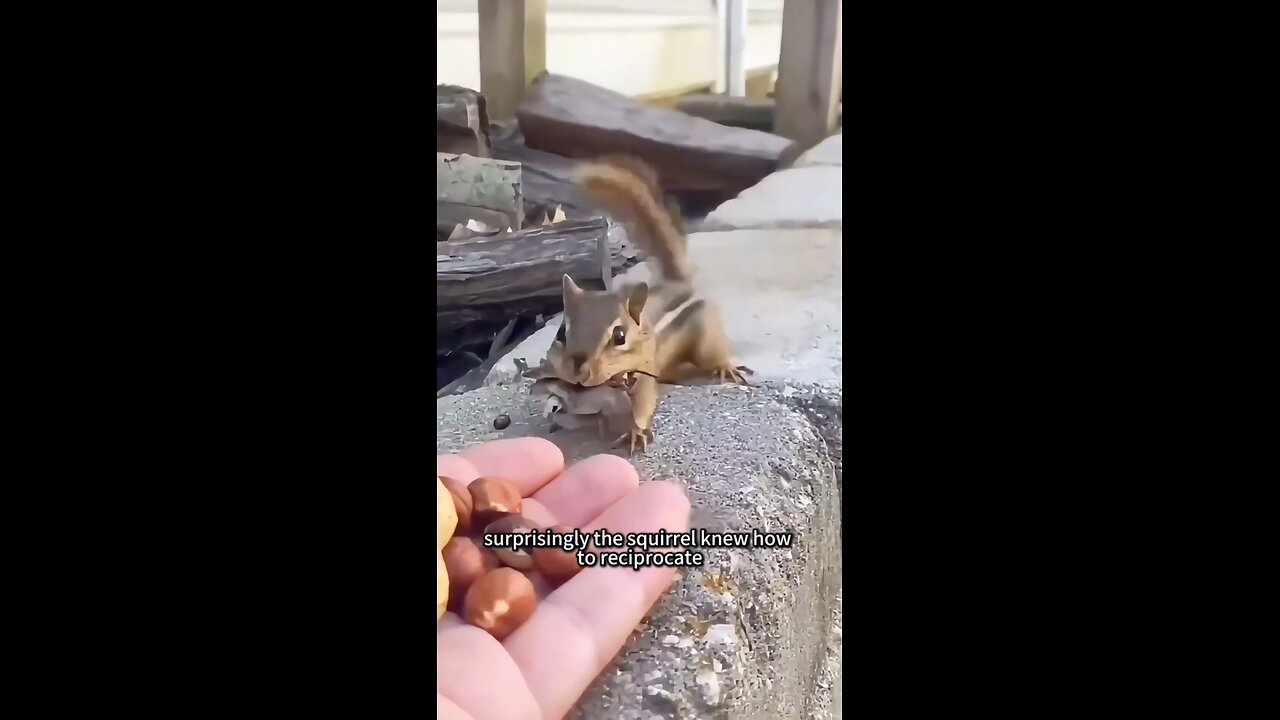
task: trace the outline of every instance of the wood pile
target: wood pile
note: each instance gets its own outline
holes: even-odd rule
[[[514,315],[551,314],[560,310],[562,279],[564,273],[587,286],[602,287],[600,254],[603,246],[610,257],[612,274],[618,274],[636,255],[608,239],[609,223],[602,217],[583,220],[566,220],[559,223],[438,243],[436,292],[438,332],[462,331],[478,324],[503,326]]]
[[[437,151],[455,154],[469,154],[480,157],[488,157],[490,144],[490,126],[485,99],[480,93],[463,87],[448,85],[437,85]]]
[[[671,191],[712,191],[728,200],[779,168],[779,160],[792,144],[787,138],[750,129],[731,127],[640,101],[578,79],[543,72],[532,82],[516,115],[527,147],[576,158],[590,158],[608,154],[629,154],[645,160],[658,171],[662,186]]]
[[[481,376],[494,361],[561,308],[561,276],[567,274],[584,287],[606,287],[611,276],[640,261],[635,249],[582,195],[570,178],[578,159],[628,153],[654,166],[662,183],[684,208],[707,209],[733,197],[777,168],[792,143],[769,133],[722,125],[681,112],[649,105],[576,79],[544,73],[534,80],[517,112],[518,126],[504,127],[491,123],[482,93],[451,85],[437,85],[437,356],[453,375]],[[437,376],[438,388],[449,378]]]
[[[438,152],[436,156],[436,179],[437,199],[436,225],[437,239],[457,239],[474,234],[491,234],[507,228],[520,229],[525,220],[522,190],[522,166],[518,163],[464,155],[455,155]]]
[[[771,133],[774,123],[775,101],[770,98],[733,97],[725,95],[707,94],[696,94],[683,97],[676,103],[676,109],[683,113],[725,125],[753,129]]]

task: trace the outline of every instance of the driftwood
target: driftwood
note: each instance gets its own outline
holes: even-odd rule
[[[437,85],[437,151],[458,154],[466,153],[479,157],[489,157],[491,144],[490,123],[484,96],[476,91],[454,85]]]
[[[607,237],[608,223],[601,217],[527,229],[516,232],[437,244],[437,336],[454,334],[475,341],[473,336],[491,335],[517,315],[553,314],[561,309],[562,275],[566,274],[585,286],[600,287],[601,268],[598,250],[599,240]],[[626,268],[629,255],[610,245],[611,263],[615,273]]]
[[[517,114],[527,147],[573,157],[592,157],[612,153],[632,154],[650,163],[658,170],[662,185],[670,191],[715,191],[732,197],[777,169],[780,155],[791,143],[787,139],[760,131],[729,127],[673,110],[641,102],[587,82],[545,72],[537,77],[527,92]]]
[[[523,226],[524,214],[521,185],[522,172],[520,163],[465,155],[436,153],[437,232],[444,221],[451,229],[455,223],[464,223],[471,217],[501,229],[511,228],[516,231]],[[466,216],[473,209],[475,214]]]

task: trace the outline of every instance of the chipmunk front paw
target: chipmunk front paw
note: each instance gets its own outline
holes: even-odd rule
[[[641,451],[647,450],[648,444],[654,440],[654,435],[651,427],[642,429],[634,426],[627,433],[618,438],[613,445],[615,448],[620,446],[625,442],[629,441],[631,455],[635,455],[637,444],[639,444]]]
[[[746,380],[744,373],[749,374],[754,374],[754,371],[745,366],[733,366],[729,365],[716,369],[715,374],[719,381],[723,383],[728,382],[748,386],[752,384]]]

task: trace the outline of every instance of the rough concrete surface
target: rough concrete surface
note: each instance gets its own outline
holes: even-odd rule
[[[697,233],[689,236],[689,255],[696,269],[695,284],[699,291],[719,306],[727,336],[732,344],[736,361],[755,370],[757,379],[822,384],[840,384],[842,371],[842,230],[804,229],[800,230],[751,230]],[[514,381],[518,371],[513,359],[522,357],[531,368],[541,363],[560,324],[558,315],[495,364],[486,381],[490,384]],[[649,265],[641,264],[622,276],[627,280],[648,279]]]
[[[805,167],[817,165],[842,165],[842,134],[838,133],[828,138],[807,151],[799,157],[792,167]]]
[[[843,134],[838,132],[802,154],[788,169],[772,174],[759,183],[719,206],[700,223],[699,229],[708,231],[758,228],[842,228],[842,166]]]
[[[700,227],[704,230],[719,230],[761,228],[827,227],[842,228],[842,165],[813,165],[806,167],[797,167],[772,174],[759,183],[721,205],[708,215]]]
[[[772,383],[766,387],[744,388],[726,385],[666,388],[655,419],[656,443],[633,459],[643,478],[663,476],[685,484],[693,505],[693,526],[715,530],[791,531],[796,534],[792,549],[709,549],[706,567],[686,570],[677,585],[664,597],[615,662],[585,694],[571,717],[585,720],[659,718],[831,718],[840,716],[842,607],[838,454],[841,394],[838,387]],[[546,422],[537,414],[525,382],[483,388],[437,401],[437,452],[451,452],[484,440],[525,435],[546,435]],[[548,436],[562,448],[570,462],[607,450],[590,432],[561,431]],[[513,422],[502,432],[493,431],[492,419],[507,413]]]

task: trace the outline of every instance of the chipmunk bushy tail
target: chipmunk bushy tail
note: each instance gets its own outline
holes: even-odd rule
[[[684,235],[663,203],[654,172],[640,161],[630,158],[612,157],[581,164],[575,173],[573,178],[589,199],[598,204],[627,225],[631,239],[646,253],[658,261],[664,280],[686,283],[692,279],[692,267],[688,259]]]

